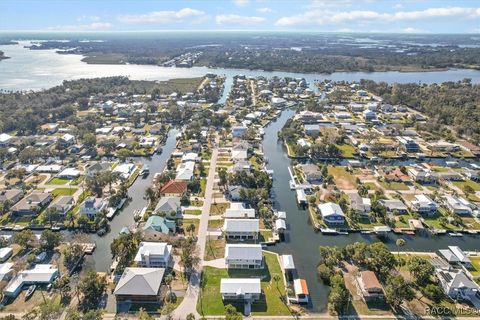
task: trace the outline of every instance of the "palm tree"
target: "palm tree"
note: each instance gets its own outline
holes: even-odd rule
[[[405,240],[400,238],[401,239],[397,239],[396,241],[397,251],[397,255],[399,258],[399,251],[400,247],[403,247],[406,243],[406,241]]]
[[[275,280],[277,291],[279,291],[280,294],[280,291],[278,285],[278,284],[280,280],[280,276],[277,274],[276,273],[273,277],[274,282]]]
[[[150,204],[154,203],[157,198],[157,195],[155,191],[152,187],[149,187],[145,189],[145,193],[144,195],[146,199],[150,202]]]

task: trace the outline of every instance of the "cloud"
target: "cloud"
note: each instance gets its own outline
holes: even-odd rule
[[[121,15],[117,18],[120,22],[133,24],[148,23],[164,24],[171,23],[176,23],[184,21],[184,19],[189,18],[196,18],[204,16],[206,12],[190,8],[184,8],[177,11],[155,11],[144,14]]]
[[[426,33],[426,31],[421,29],[410,27],[409,27],[402,29],[401,32],[404,33]]]
[[[71,25],[62,25],[53,27],[49,27],[48,30],[67,31],[97,31],[108,30],[112,28],[113,26],[111,23],[107,22],[93,22],[89,24]]]
[[[251,24],[258,24],[262,23],[266,21],[266,19],[262,17],[252,16],[243,16],[232,14],[225,14],[223,15],[218,15],[214,18],[218,24],[240,24],[244,25]]]
[[[332,24],[355,21],[356,22],[373,22],[377,21],[386,22],[412,20],[420,20],[430,18],[437,18],[456,17],[473,18],[480,17],[480,8],[447,7],[449,8],[429,8],[424,10],[414,11],[400,11],[393,13],[385,13],[369,10],[336,11],[326,10],[309,10],[301,14],[282,17],[276,21],[275,25],[281,27],[302,24],[314,24],[321,25]]]
[[[100,17],[98,16],[91,16],[83,15],[79,17],[78,16],[77,21],[81,22],[82,21],[100,21]]]
[[[235,5],[240,6],[244,6],[248,5],[250,1],[248,0],[235,0],[233,1]]]
[[[356,32],[352,29],[348,28],[342,28],[335,31],[338,32],[342,32],[349,33]]]
[[[271,13],[273,10],[271,8],[265,7],[264,8],[260,8],[256,10],[257,12],[262,13]]]

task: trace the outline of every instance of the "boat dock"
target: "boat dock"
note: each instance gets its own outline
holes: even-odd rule
[[[84,254],[91,254],[95,251],[96,247],[96,244],[94,243],[79,243],[79,244],[81,247]]]

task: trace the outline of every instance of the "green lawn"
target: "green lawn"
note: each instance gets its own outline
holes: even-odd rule
[[[208,228],[211,229],[217,229],[223,226],[224,222],[223,219],[217,219],[215,220],[209,220],[208,223]]]
[[[56,177],[51,179],[45,184],[50,185],[62,185],[66,184],[70,181],[69,179],[57,178]]]
[[[205,259],[206,261],[218,259],[224,257],[225,247],[225,240],[223,239],[219,239],[215,240],[208,240],[205,247]]]
[[[353,146],[349,144],[345,144],[338,144],[336,145],[340,150],[342,152],[342,156],[346,158],[353,158],[355,153],[356,153],[356,148]]]
[[[478,256],[472,257],[474,256],[470,257],[469,258],[471,262],[472,268],[469,270],[472,275],[473,276],[475,277],[480,276],[480,256]]]
[[[449,223],[443,227],[440,223],[438,219],[439,218],[442,216],[442,211],[443,210],[439,209],[439,213],[432,217],[424,217],[424,223],[428,225],[432,228],[437,229],[452,229],[450,230],[461,229]]]
[[[288,308],[282,299],[285,294],[285,287],[282,279],[277,283],[273,280],[274,275],[278,275],[282,278],[282,272],[276,255],[272,253],[264,252],[265,262],[265,268],[262,270],[233,270],[221,269],[210,267],[205,267],[202,276],[201,293],[197,305],[197,311],[202,315],[223,315],[225,306],[230,302],[224,303],[221,297],[220,290],[220,284],[221,278],[252,278],[261,277],[262,296],[260,300],[252,304],[252,315],[261,316],[274,316],[289,315],[290,313]],[[237,305],[237,311],[242,312],[241,306]]]
[[[407,185],[405,183],[399,182],[385,182],[383,181],[379,183],[383,188],[391,190],[407,190],[409,189]]]
[[[215,203],[210,206],[210,214],[215,215],[219,215],[224,214],[226,209],[230,207],[230,204],[228,203]]]
[[[202,178],[200,181],[200,186],[201,192],[200,190],[200,195],[203,196],[205,195],[206,186],[207,180],[206,182],[206,178]],[[205,170],[207,170],[206,168]]]
[[[453,184],[463,190],[467,185],[471,187],[472,189],[476,191],[480,191],[480,184],[471,180],[466,180],[464,181],[454,181]]]
[[[78,190],[75,188],[55,188],[51,193],[54,197],[61,196],[71,196]]]
[[[202,211],[198,209],[188,209],[184,211],[184,214],[195,215],[201,215]]]
[[[352,174],[346,171],[345,167],[339,166],[330,166],[329,164],[328,169],[328,173],[334,177],[335,183],[339,189],[355,189],[356,187],[356,177]]]

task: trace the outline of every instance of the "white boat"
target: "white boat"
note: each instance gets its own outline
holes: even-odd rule
[[[346,231],[338,231],[338,234],[341,235],[347,235],[350,234]]]
[[[25,295],[25,300],[27,300],[32,296],[36,289],[36,285],[32,285],[30,286],[29,286],[27,291]]]
[[[141,170],[140,173],[141,176],[147,176],[150,172],[149,167],[146,165],[144,165]]]
[[[338,231],[334,229],[326,228],[322,228],[319,230],[323,233],[322,234],[330,235],[334,235],[338,234]]]
[[[454,237],[461,237],[464,235],[461,233],[456,232],[455,232],[448,233],[449,236]]]
[[[360,232],[362,233],[360,234],[371,234],[374,232],[371,230],[365,230]]]
[[[294,181],[292,179],[291,181],[290,179],[289,184],[291,190],[295,190],[296,189],[296,185]]]

